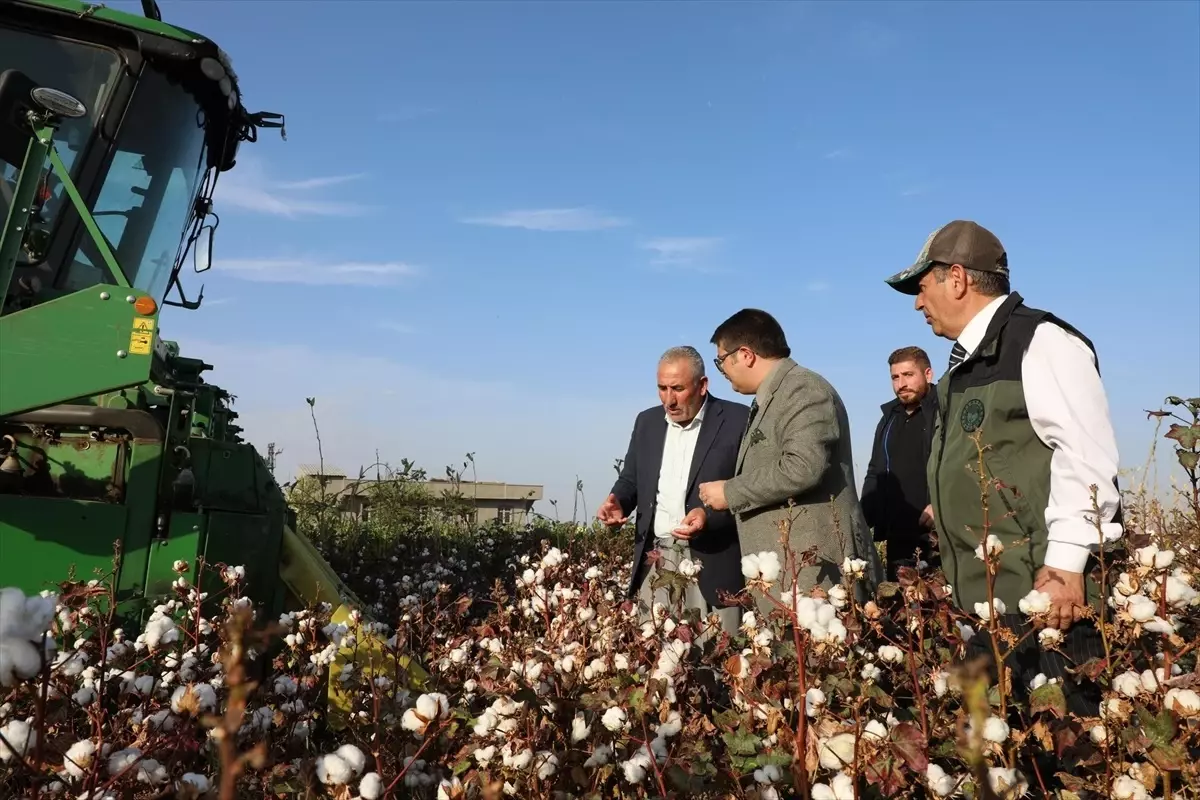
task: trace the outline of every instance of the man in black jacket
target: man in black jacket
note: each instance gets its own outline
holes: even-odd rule
[[[596,515],[602,523],[612,526],[624,524],[635,508],[637,512],[634,562],[627,597],[638,597],[649,608],[668,599],[668,589],[650,590],[657,567],[646,564],[646,555],[658,549],[662,568],[684,573],[700,568],[684,597],[685,608],[698,608],[704,616],[717,612],[723,629],[734,634],[740,624],[740,607],[724,605],[719,593],[735,594],[745,587],[740,565],[741,555],[735,519],[729,512],[706,509],[699,499],[698,484],[733,477],[739,448],[749,414],[748,406],[709,395],[703,359],[693,347],[675,347],[664,353],[656,371],[660,403],[638,414],[619,477]]]
[[[883,415],[876,428],[872,454],[864,482],[861,503],[867,524],[873,528],[875,541],[887,542],[887,580],[896,580],[899,566],[915,566],[918,548],[921,560],[934,564],[932,528],[933,524],[926,473],[937,409],[937,395],[933,388],[933,374],[928,355],[919,347],[905,347],[894,351],[888,359],[895,399],[882,406]]]

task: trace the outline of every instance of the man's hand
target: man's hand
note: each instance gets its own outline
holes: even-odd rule
[[[1066,571],[1043,566],[1035,577],[1034,588],[1051,596],[1050,607],[1044,619],[1044,626],[1053,627],[1065,633],[1069,627],[1084,616],[1083,612],[1086,607],[1084,574]]]
[[[698,488],[699,496],[704,505],[713,510],[721,511],[729,508],[726,502],[724,489],[725,480],[711,482],[701,483]]]
[[[931,504],[928,504],[922,512],[920,518],[920,524],[927,529],[932,529],[935,527],[934,522],[933,509]]]
[[[597,512],[597,517],[602,524],[615,527],[622,525],[628,520],[628,516],[624,514],[621,506],[615,495],[610,493]]]
[[[679,526],[672,531],[673,536],[678,539],[685,541],[689,541],[695,536],[703,530],[706,522],[706,513],[703,508],[695,508],[686,515]]]

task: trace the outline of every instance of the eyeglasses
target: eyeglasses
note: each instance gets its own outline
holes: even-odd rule
[[[714,358],[713,361],[718,371],[724,374],[724,361],[741,350],[742,348],[739,347],[726,353],[726,354]]]

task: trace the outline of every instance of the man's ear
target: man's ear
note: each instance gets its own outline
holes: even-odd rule
[[[970,282],[966,268],[962,265],[956,264],[951,267],[948,277],[952,282],[950,288],[953,297],[960,299],[966,295]]]

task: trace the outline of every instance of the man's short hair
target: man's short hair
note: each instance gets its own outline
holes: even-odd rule
[[[986,298],[993,298],[1002,296],[1010,293],[1010,279],[1008,275],[995,272],[989,272],[964,267],[965,272],[971,283],[979,294]],[[939,283],[944,283],[951,266],[939,264],[932,268],[935,280]]]
[[[773,316],[762,310],[746,308],[737,312],[717,327],[710,342],[729,351],[745,346],[763,358],[787,358],[791,352],[782,328]]]
[[[898,349],[892,352],[888,359],[888,365],[893,366],[900,363],[911,361],[917,364],[917,366],[923,369],[931,368],[931,363],[927,354],[922,348],[914,346],[906,346]]]
[[[705,375],[704,360],[700,353],[693,347],[685,345],[668,348],[659,359],[660,364],[679,360],[686,361],[690,366],[693,380],[701,380]]]

